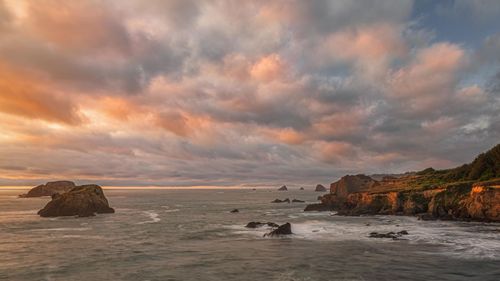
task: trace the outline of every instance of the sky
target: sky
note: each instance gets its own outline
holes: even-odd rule
[[[0,0],[0,185],[26,185],[61,179],[121,186],[264,186],[328,184],[346,174],[398,173],[426,168],[450,168],[466,162],[500,142],[500,1],[432,0],[302,1],[272,1],[110,0],[104,1]]]

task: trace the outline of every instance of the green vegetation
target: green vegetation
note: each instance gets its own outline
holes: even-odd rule
[[[448,182],[469,181],[483,181],[500,177],[500,143],[493,148],[485,153],[480,154],[472,163],[466,164],[456,168],[445,170],[435,170],[432,168],[428,168],[416,173],[421,177],[416,180],[415,184],[425,189],[431,188],[435,185],[440,185]]]

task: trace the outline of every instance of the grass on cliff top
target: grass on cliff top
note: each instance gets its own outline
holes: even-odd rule
[[[417,172],[417,175],[423,176],[429,184],[462,181],[484,181],[500,177],[500,143],[488,151],[477,156],[473,162],[452,169],[440,170],[435,170],[432,168],[428,168],[424,170]]]

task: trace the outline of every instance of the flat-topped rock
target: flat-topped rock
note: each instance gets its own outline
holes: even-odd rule
[[[277,190],[279,191],[287,191],[288,190],[286,186],[287,185],[284,185]]]
[[[55,181],[53,182],[48,182],[45,184],[39,185],[35,187],[30,190],[25,194],[19,195],[19,197],[25,198],[29,198],[47,196],[51,196],[57,193],[61,194],[67,192],[76,186],[74,182],[70,181]]]
[[[93,216],[97,213],[114,213],[114,209],[110,207],[108,202],[101,187],[97,185],[92,184],[90,185],[86,185],[78,186],[63,194],[54,194],[51,201],[42,209],[37,213],[43,217],[74,216],[84,217]]]

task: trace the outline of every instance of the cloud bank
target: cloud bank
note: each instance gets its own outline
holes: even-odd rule
[[[440,4],[417,5],[411,1],[215,1],[172,0],[168,1],[26,1],[0,0],[0,184],[30,184],[51,179],[65,178],[111,185],[235,185],[326,184],[347,173],[400,172],[428,167],[445,168],[463,163],[500,141],[500,30],[495,19],[500,18],[500,10],[494,1],[455,1],[448,6]],[[442,34],[446,25],[434,23],[433,16],[448,23],[468,12],[488,15],[467,21],[468,28],[474,25],[488,32],[481,39],[448,37]]]

